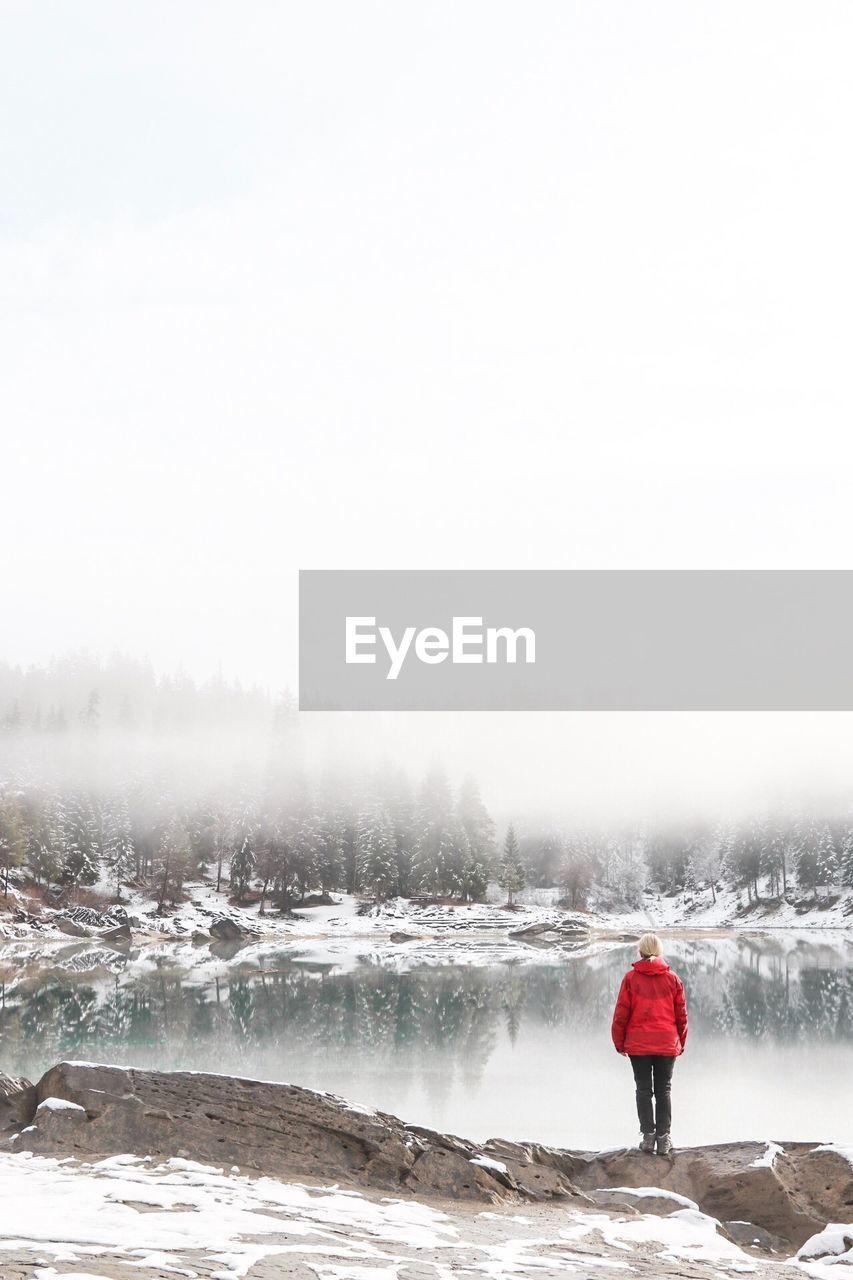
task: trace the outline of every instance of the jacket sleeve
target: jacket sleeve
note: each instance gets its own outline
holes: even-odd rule
[[[682,981],[676,977],[673,995],[674,1014],[677,1033],[681,1044],[682,1053],[685,1046],[688,1030],[688,1021],[684,989]]]
[[[614,1045],[618,1052],[623,1053],[627,1028],[631,1012],[631,991],[628,973],[623,978],[620,988],[612,1021],[611,1034]]]

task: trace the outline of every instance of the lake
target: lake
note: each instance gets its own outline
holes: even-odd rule
[[[568,956],[519,950],[527,958],[478,964],[422,959],[396,951],[386,958],[322,960],[279,946],[221,961],[164,951],[130,959],[71,946],[48,965],[21,952],[0,960],[0,1069],[35,1079],[57,1059],[74,1058],[154,1067],[235,1073],[329,1090],[412,1121],[479,1139],[501,1136],[583,1148],[619,1146],[636,1140],[631,1065],[610,1046],[609,1025],[620,977],[635,954],[629,945]],[[690,1019],[688,1050],[675,1066],[673,1136],[678,1145],[764,1137],[853,1143],[853,1109],[849,1104],[853,1062],[853,934],[802,935],[780,930],[774,934],[672,939],[667,957],[686,982]]]

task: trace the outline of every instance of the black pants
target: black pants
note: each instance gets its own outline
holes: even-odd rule
[[[630,1056],[636,1087],[636,1102],[641,1131],[645,1134],[656,1132],[659,1136],[669,1134],[671,1125],[671,1083],[675,1057],[655,1055]]]

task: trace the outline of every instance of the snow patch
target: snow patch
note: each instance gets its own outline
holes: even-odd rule
[[[827,1224],[824,1230],[810,1237],[796,1254],[799,1260],[817,1259],[831,1256],[834,1262],[853,1262],[853,1224]]]
[[[690,1199],[667,1189],[652,1187],[612,1187],[607,1191],[629,1193],[633,1196],[642,1197],[664,1197],[688,1209],[698,1211],[699,1205]]]
[[[60,1098],[52,1097],[48,1097],[38,1105],[36,1114],[47,1111],[75,1111],[85,1113],[85,1108],[78,1104]]]
[[[495,1171],[503,1174],[507,1174],[507,1166],[501,1162],[490,1158],[484,1155],[478,1155],[469,1159],[469,1163],[486,1169]]]
[[[776,1157],[780,1155],[784,1155],[784,1149],[778,1144],[767,1140],[765,1152],[752,1161],[749,1168],[772,1168],[775,1163]]]

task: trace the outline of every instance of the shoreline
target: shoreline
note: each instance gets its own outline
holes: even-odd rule
[[[511,908],[498,904],[427,903],[398,899],[377,903],[346,893],[328,897],[321,905],[298,905],[288,914],[259,913],[256,906],[240,906],[205,881],[187,885],[184,901],[161,914],[142,893],[132,893],[120,903],[104,901],[95,907],[76,904],[53,909],[33,902],[22,889],[11,888],[6,911],[0,913],[0,947],[24,941],[51,945],[87,941],[121,951],[130,947],[147,949],[171,943],[244,947],[251,944],[292,944],[348,941],[411,948],[457,939],[467,945],[477,941],[545,951],[556,947],[572,955],[589,946],[629,944],[650,928],[668,937],[731,937],[798,932],[853,937],[853,893],[828,909],[799,910],[791,904],[768,903],[766,912],[756,908],[737,914],[731,904],[718,903],[719,912],[679,909],[678,902],[655,900],[636,912],[573,911],[539,903],[523,903]]]

